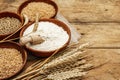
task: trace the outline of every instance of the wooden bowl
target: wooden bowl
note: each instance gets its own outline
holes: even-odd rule
[[[43,2],[47,3],[51,5],[55,8],[55,15],[50,18],[54,18],[57,14],[58,10],[58,7],[56,3],[51,0],[29,0],[27,1],[26,1],[19,6],[17,13],[21,15],[21,13],[24,7],[25,8],[29,3],[34,2]]]
[[[66,47],[69,43],[71,38],[71,34],[70,30],[67,25],[60,21],[55,19],[42,19],[38,22],[44,21],[44,22],[48,21],[46,22],[51,22],[58,25],[58,26],[63,28],[67,33],[69,37],[68,41],[64,44],[66,46],[61,47],[60,50],[62,50],[66,48]],[[32,54],[37,56],[40,57],[48,57],[54,53],[55,51],[56,50],[50,51],[42,51],[38,50],[40,51],[36,50],[29,48],[31,47],[25,46],[28,51],[31,52],[32,52]],[[34,23],[35,22],[31,22],[26,25],[24,27],[21,31],[20,33],[20,37],[22,37],[24,32],[28,27]]]
[[[23,20],[20,15],[17,14],[12,12],[1,12],[0,14],[0,18],[9,17],[17,18],[21,23],[20,27],[22,27],[23,23]],[[11,34],[13,33],[9,33],[9,34],[0,35],[0,40],[1,40],[10,35]],[[18,32],[9,38],[9,39],[18,37],[20,32],[19,30]]]
[[[18,52],[19,50],[22,55],[23,63],[23,64],[19,70],[17,71],[15,71],[17,72],[3,79],[0,79],[0,80],[4,80],[9,78],[12,77],[17,74],[22,70],[26,63],[27,58],[27,54],[25,50],[17,43],[13,42],[2,42],[4,43],[0,43],[0,48],[13,48],[18,50]]]

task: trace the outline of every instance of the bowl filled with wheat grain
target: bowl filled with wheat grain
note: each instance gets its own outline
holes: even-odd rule
[[[0,43],[0,80],[4,80],[12,77],[18,73],[22,70],[26,63],[27,58],[27,54],[25,50],[21,47],[22,46],[17,43],[13,42],[2,42],[4,43]]]
[[[21,28],[23,24],[23,20],[20,15],[17,14],[12,12],[1,12],[0,15],[0,40],[1,40],[15,32],[20,28]],[[19,36],[19,30],[18,32],[10,37],[11,38],[15,38]]]
[[[27,17],[28,17],[30,21],[35,21],[36,14],[39,14],[40,18],[41,19],[48,18],[46,19],[53,18],[56,16],[56,15],[58,11],[58,7],[56,3],[54,1],[50,0],[29,0],[27,1],[26,1],[19,6],[18,10],[18,14],[23,15],[27,15]]]

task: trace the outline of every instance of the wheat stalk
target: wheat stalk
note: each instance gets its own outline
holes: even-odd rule
[[[53,61],[49,63],[44,66],[43,67],[43,68],[48,69],[53,68],[57,66],[61,66],[61,67],[67,64],[72,63],[73,63],[77,60],[78,60],[79,57],[82,57],[82,53],[84,52],[77,52],[73,54],[64,58],[58,59]]]
[[[61,68],[65,66],[69,65],[73,63],[76,63],[74,62],[81,58],[81,60],[83,56],[83,52],[79,51],[81,49],[89,45],[89,43],[87,43],[82,45],[81,45],[77,48],[70,52],[66,55],[65,54],[66,57],[61,58],[63,59],[59,58],[58,58],[54,60],[53,61],[48,63],[43,66],[38,65],[36,70],[32,70],[29,72],[16,78],[16,79],[20,79],[24,77],[24,80],[26,77],[26,79],[30,79],[35,77],[39,75],[40,74],[45,74],[47,70],[47,72],[48,72],[53,69],[58,68],[58,65],[60,69]],[[28,76],[30,78],[27,78]],[[32,75],[33,74],[35,75]]]
[[[80,77],[81,78],[85,75],[86,75],[87,72],[80,72],[80,70],[78,69],[73,69],[73,70],[62,72],[58,73],[60,72],[48,75],[46,79],[59,80],[67,80],[73,78]]]
[[[62,59],[57,59],[51,62],[49,62],[49,63],[44,65],[41,69],[44,73],[45,74],[46,73],[50,73],[48,72],[55,71],[53,70],[57,68],[58,69],[64,68],[66,66],[70,66],[70,64],[74,64],[80,57],[82,57],[83,52],[77,52],[73,54]],[[34,75],[31,76],[27,79],[31,79],[39,75],[40,74],[42,73],[40,71],[38,72]],[[81,63],[83,63],[82,61]]]
[[[25,74],[18,77],[12,80],[20,79],[28,75],[34,74],[35,73],[41,70],[42,69],[36,69],[38,70],[34,70]],[[61,48],[58,49],[49,57],[42,62],[39,66],[40,67],[41,67],[51,59]],[[64,46],[65,46],[65,45],[64,44]]]

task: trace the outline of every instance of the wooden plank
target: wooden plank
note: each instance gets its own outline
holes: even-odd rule
[[[74,25],[77,29],[79,33],[82,33],[82,39],[80,39],[80,42],[83,43],[89,42],[92,43],[92,47],[119,47],[120,49],[120,36],[119,38],[120,34],[120,30],[119,32],[120,28],[120,24],[118,23],[88,23],[90,24],[86,23],[84,23],[82,24]]]
[[[95,68],[89,71],[87,75],[86,77],[85,75],[85,79],[82,80],[90,80],[88,79],[93,80],[119,80],[120,78],[120,68],[119,70],[120,63],[119,65],[120,61],[120,50],[116,49],[107,50],[103,49],[97,50],[99,49],[94,49],[96,50],[87,50],[87,52],[90,56],[91,54],[91,58],[88,59],[89,63],[92,63],[95,67]]]
[[[99,22],[106,21],[104,22],[115,21],[119,21],[120,23],[120,8],[119,10],[120,5],[120,1],[118,0],[66,0],[68,1],[64,0],[56,0],[56,1],[60,7],[60,9],[61,11],[68,20],[73,23],[74,21],[74,23],[85,22]],[[65,4],[62,4],[63,3]]]

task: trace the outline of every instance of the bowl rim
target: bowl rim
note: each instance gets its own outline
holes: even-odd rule
[[[56,14],[57,16],[58,10],[58,6],[54,1],[50,0],[28,0],[24,2],[18,7],[17,13],[21,15],[23,15],[21,13],[24,8],[30,3],[35,2],[44,2],[49,4],[53,6],[55,10],[55,14],[51,17],[49,18],[55,18]],[[32,22],[32,21],[31,20],[31,22]]]
[[[60,24],[62,24],[63,26],[59,26],[59,27],[62,27],[64,30],[67,32],[68,36],[70,37],[68,39],[65,44],[64,43],[62,47],[59,48],[62,49],[63,47],[67,46],[69,43],[71,39],[71,31],[70,31],[70,28],[64,23],[63,22],[55,19],[41,19],[41,20],[39,20],[39,22],[44,21],[44,22],[51,22],[55,24],[59,25],[56,23],[55,22],[61,23]],[[33,52],[37,52],[37,53],[51,53],[57,50],[57,49],[54,50],[50,50],[51,51],[35,50],[35,49],[33,49],[25,45],[26,48],[31,51],[33,51]],[[30,22],[24,26],[24,28],[21,30],[21,32],[20,32],[20,37],[22,37],[24,32],[30,25],[34,24],[35,22]],[[64,29],[64,28],[67,28],[67,30]],[[54,21],[56,21],[54,22]],[[64,26],[64,28],[63,27]]]
[[[21,53],[22,55],[23,56],[24,54],[25,57],[23,61],[23,62],[22,66],[17,70],[19,71],[17,71],[13,74],[4,78],[1,78],[1,80],[5,80],[13,77],[19,73],[24,67],[27,61],[27,51],[23,48],[22,47],[20,44],[12,41],[8,41],[4,42],[1,42],[7,44],[9,43],[15,45],[19,47],[23,50],[24,53]],[[19,51],[18,48],[17,50]],[[22,59],[24,58],[22,57]],[[1,43],[0,42],[0,44],[1,44]],[[11,44],[11,46],[12,46],[12,45]]]
[[[0,12],[0,16],[1,14],[13,14],[16,15],[17,17],[19,17],[17,18],[21,22],[21,25],[19,27],[22,27],[24,23],[23,18],[18,14],[13,12],[5,11],[4,12]],[[7,36],[15,32],[9,33],[8,34],[2,34],[2,35],[0,35],[1,38],[2,36]],[[9,15],[6,15],[6,17],[9,17]],[[1,17],[0,19],[5,17]],[[14,18],[16,17],[13,16]],[[19,19],[18,18],[19,18]]]

